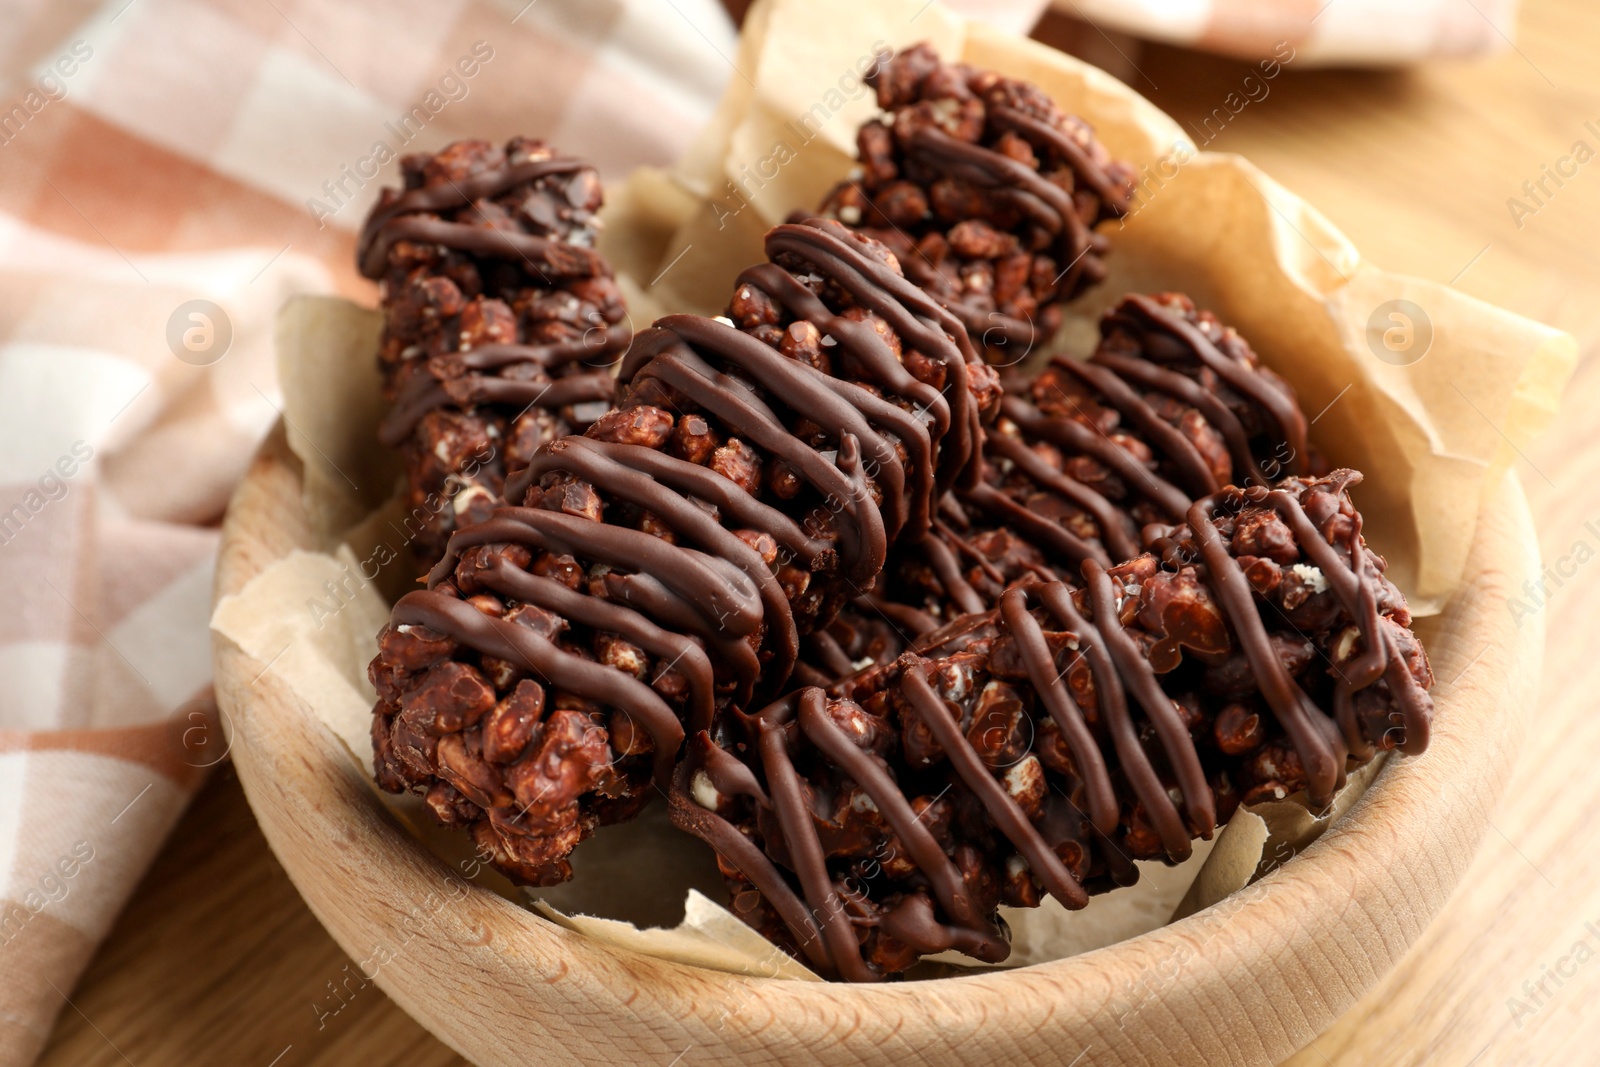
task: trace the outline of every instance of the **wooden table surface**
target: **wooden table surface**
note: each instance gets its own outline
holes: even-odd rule
[[[1543,597],[1549,636],[1542,712],[1490,836],[1452,902],[1401,965],[1334,1028],[1290,1061],[1293,1066],[1595,1063],[1600,1018],[1587,1010],[1600,988],[1600,834],[1590,813],[1600,802],[1600,656],[1591,649],[1600,566],[1587,561],[1600,549],[1600,445],[1590,429],[1600,390],[1600,162],[1589,162],[1534,202],[1522,190],[1586,141],[1585,159],[1600,151],[1600,7],[1591,0],[1524,0],[1515,50],[1489,60],[1438,62],[1404,72],[1290,72],[1229,124],[1208,148],[1243,153],[1326,213],[1376,264],[1441,281],[1576,334],[1584,357],[1557,428],[1518,465],[1532,502],[1547,562],[1570,559]],[[319,927],[270,853],[228,767],[203,789],[91,964],[41,1061],[44,1065],[228,1065],[453,1064],[463,1063],[370,985],[359,991],[336,1016],[319,1017],[351,962]],[[1216,57],[1118,42],[1139,67],[1127,79],[1181,122],[1207,114],[1238,86],[1248,67]],[[1507,201],[1515,196],[1537,210],[1515,219]],[[1073,29],[1055,22],[1040,33],[1059,40]]]

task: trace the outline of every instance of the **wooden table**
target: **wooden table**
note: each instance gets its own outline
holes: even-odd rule
[[[1520,464],[1549,561],[1600,545],[1600,447],[1589,430],[1600,387],[1600,160],[1583,167],[1518,223],[1506,202],[1583,141],[1600,152],[1599,7],[1590,0],[1525,0],[1516,50],[1487,61],[1437,62],[1409,72],[1290,72],[1228,125],[1208,148],[1244,153],[1327,214],[1371,259],[1385,267],[1439,280],[1576,334],[1584,355],[1558,428]],[[1546,597],[1549,640],[1543,711],[1492,833],[1450,905],[1396,971],[1333,1029],[1289,1062],[1295,1067],[1397,1064],[1489,1065],[1594,1062],[1600,1020],[1584,1011],[1600,992],[1600,840],[1589,812],[1600,803],[1600,655],[1590,648],[1600,564],[1584,563]],[[224,767],[202,791],[91,965],[41,1062],[48,1065],[166,1065],[455,1064],[463,1062],[409,1019],[374,986],[360,988],[337,1015],[318,1018],[354,967],[310,915],[267,848],[230,770]],[[1241,83],[1246,65],[1171,49],[1146,48],[1129,80],[1181,122],[1207,114]],[[1055,22],[1040,35],[1062,39],[1074,30]]]

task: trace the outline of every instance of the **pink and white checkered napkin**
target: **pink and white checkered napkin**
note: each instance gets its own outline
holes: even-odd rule
[[[1294,47],[1297,68],[1338,65],[1374,66],[1406,63],[1429,57],[1485,54],[1512,47],[1517,0],[1208,0],[1050,0],[1056,11],[1087,23],[1104,32],[1120,33],[1253,60],[1272,54],[1280,41]]]

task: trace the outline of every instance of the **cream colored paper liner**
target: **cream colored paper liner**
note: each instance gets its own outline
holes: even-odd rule
[[[279,361],[291,447],[305,466],[305,501],[316,539],[326,551],[294,551],[217,605],[211,627],[268,667],[339,740],[363,779],[371,782],[371,710],[375,697],[365,673],[391,602],[412,581],[405,520],[395,495],[372,508],[369,500],[393,466],[373,443],[383,406],[370,401],[380,388],[374,364],[377,315],[340,299],[303,296],[285,306],[278,323]],[[630,824],[602,829],[574,854],[574,879],[559,887],[521,892],[474,857],[468,836],[437,827],[417,797],[384,794],[373,785],[373,794],[448,867],[509,899],[533,904],[539,914],[608,943],[687,963],[745,974],[815,979],[814,975],[712,900],[724,892],[710,851],[697,840],[671,828],[662,805],[654,805]],[[1013,932],[1013,954],[1004,966],[1020,966],[1090,950],[1162,926],[1186,896],[1204,906],[1246,885],[1262,861],[1267,825],[1255,814],[1241,813],[1211,842],[1197,842],[1193,857],[1177,867],[1143,861],[1138,885],[1094,898],[1085,910],[1071,913],[1051,902],[1041,909],[1004,909]],[[1294,849],[1322,827],[1296,804],[1277,814]],[[968,958],[953,953],[922,969],[929,976],[981,969]]]
[[[530,905],[533,910],[562,926],[613,945],[686,964],[764,977],[816,981],[819,977],[698,890],[690,889],[684,902],[684,921],[675,928],[640,928],[629,922],[558,911],[545,900],[533,899]],[[740,961],[739,966],[728,966],[730,955]]]
[[[1248,846],[1248,838],[1237,833],[1230,836],[1226,826],[1212,841],[1195,840],[1193,855],[1181,865],[1170,866],[1158,861],[1135,861],[1140,875],[1134,887],[1092,897],[1085,908],[1072,912],[1048,896],[1039,907],[1029,909],[1002,907],[998,910],[1012,932],[1013,949],[1007,960],[992,967],[1003,969],[1049,961],[1107,946],[1167,924],[1181,898],[1200,880],[1199,873],[1211,868],[1216,849],[1227,843]],[[963,954],[953,950],[927,957],[932,961],[974,970],[987,969]],[[1258,850],[1253,858],[1226,868],[1230,871],[1245,871],[1244,877],[1222,895],[1244,886],[1260,855]],[[1246,823],[1255,818],[1242,810],[1233,821]]]
[[[672,172],[639,171],[615,199],[608,251],[667,307],[715,314],[724,306],[737,271],[761,259],[760,236],[796,209],[811,209],[852,167],[855,130],[876,108],[857,75],[877,49],[930,41],[943,55],[1035,82],[1065,109],[1087,119],[1113,154],[1138,166],[1142,183],[1126,225],[1110,224],[1109,279],[1073,307],[1078,335],[1126,292],[1181,290],[1237,328],[1269,365],[1291,381],[1313,423],[1313,442],[1338,465],[1361,469],[1367,478],[1355,493],[1370,538],[1418,615],[1436,613],[1458,585],[1484,492],[1547,425],[1577,356],[1573,338],[1428,281],[1390,274],[1371,264],[1319,213],[1238,156],[1198,151],[1182,129],[1132,90],[1103,72],[1032,41],[1013,37],[916,0],[781,0],[752,7],[724,100],[698,142]],[[1404,326],[1382,308],[1393,299],[1412,302],[1410,348],[1396,353],[1384,343],[1405,344]]]

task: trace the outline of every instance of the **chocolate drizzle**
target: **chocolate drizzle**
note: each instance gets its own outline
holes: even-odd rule
[[[475,255],[516,261],[549,286],[575,278],[610,277],[612,268],[593,250],[561,238],[514,232],[482,222],[455,222],[433,217],[441,211],[455,211],[540,179],[595,170],[577,157],[549,157],[490,166],[455,181],[407,190],[370,211],[357,242],[357,264],[367,278],[382,278],[389,267],[389,253],[398,242],[417,242]],[[423,415],[449,404],[465,408],[491,402],[523,410],[537,404],[551,409],[583,402],[611,402],[615,387],[609,371],[572,374],[552,383],[548,376],[580,362],[609,363],[626,348],[633,331],[625,324],[596,322],[579,338],[541,344],[491,344],[430,357],[427,376],[415,374],[403,384],[378,433],[379,443],[393,449],[410,436]],[[520,365],[543,372],[534,378],[513,378],[479,371],[501,371]]]
[[[519,185],[552,176],[570,175],[593,168],[582,160],[569,157],[549,156],[484,168],[458,180],[408,190],[372,211],[365,222],[357,242],[357,262],[366,277],[376,279],[384,274],[392,246],[401,241],[441,245],[468,253],[523,261],[539,273],[560,279],[611,274],[609,265],[593,250],[556,239],[431,217],[440,212],[463,207],[481,199],[492,198]]]
[[[394,607],[390,620],[394,626],[416,625],[452,638],[483,653],[526,666],[551,684],[591,696],[612,706],[627,707],[632,718],[643,726],[655,743],[654,772],[659,782],[667,782],[685,730],[672,709],[648,685],[619,671],[569,653],[528,627],[487,615],[470,603],[429,590],[408,592]],[[667,649],[676,644],[696,696],[710,690],[711,668],[703,653],[685,638],[661,630],[602,601],[574,594],[558,583],[499,564],[486,575],[485,586],[548,609],[565,611],[573,620],[623,633],[643,647]],[[709,721],[709,701],[694,700],[701,706],[694,718]]]
[[[1385,678],[1388,682],[1404,737],[1394,746],[1407,753],[1418,754],[1427,746],[1433,702],[1408,668],[1393,628],[1377,611],[1376,570],[1362,540],[1359,513],[1352,517],[1343,555],[1325,539],[1296,496],[1284,490],[1253,486],[1202,499],[1190,507],[1187,520],[1212,586],[1245,653],[1261,693],[1290,738],[1304,765],[1311,803],[1324,807],[1345,780],[1346,758],[1369,759],[1376,747],[1364,733],[1353,706],[1352,694]],[[1345,611],[1360,630],[1362,653],[1352,664],[1336,671],[1333,717],[1320,709],[1287,672],[1271,645],[1245,573],[1218,531],[1213,518],[1247,506],[1270,508],[1284,520]],[[1332,476],[1341,490],[1360,481],[1358,472],[1342,471]]]
[[[1009,943],[974,897],[965,879],[880,759],[860,749],[827,713],[827,696],[820,688],[806,688],[766,708],[755,720],[756,751],[767,783],[765,790],[743,764],[701,738],[692,757],[680,765],[671,798],[674,822],[704,839],[754,883],[782,917],[814,968],[853,981],[874,981],[884,977],[863,961],[849,902],[839,891],[829,871],[792,752],[800,737],[853,779],[875,806],[924,877],[951,924],[939,923],[925,899],[911,894],[871,921],[921,955],[955,948],[988,962],[1001,962],[1009,953]],[[950,724],[952,759],[971,756],[960,764],[961,777],[980,792],[985,804],[1016,817],[1006,823],[1040,859],[1050,881],[1068,906],[1081,908],[1087,899],[1083,890],[1000,789],[958,729]],[[804,894],[797,894],[772,859],[726,820],[692,800],[693,774],[705,773],[720,796],[747,798],[773,813],[782,829],[782,853],[790,857]],[[949,714],[929,688],[938,718]]]
[[[840,508],[839,545],[845,572],[858,582],[869,582],[882,567],[890,534],[868,488],[862,464],[862,435],[876,460],[887,450],[892,461],[884,472],[886,482],[903,484],[904,472],[886,442],[848,401],[833,390],[823,374],[782,356],[769,347],[728,326],[694,316],[670,316],[640,335],[632,357],[649,361],[637,370],[625,360],[624,371],[635,382],[655,378],[693,401],[763,453],[780,459],[829,504]],[[839,445],[833,462],[793,435],[763,398],[742,381],[716,370],[700,353],[725,361],[756,380],[769,396],[780,396],[799,413],[834,432]]]
[[[748,921],[775,916],[814,968],[852,980],[876,980],[914,958],[968,941],[985,960],[995,952],[992,902],[974,909],[974,889],[1013,871],[1068,907],[1082,907],[1094,878],[1128,879],[1127,853],[1178,862],[1191,855],[1193,837],[1209,838],[1237,802],[1229,773],[1249,773],[1249,753],[1259,751],[1280,769],[1298,755],[1312,806],[1325,806],[1343,780],[1348,759],[1366,761],[1382,746],[1416,754],[1426,747],[1432,708],[1426,662],[1408,629],[1404,605],[1361,539],[1361,521],[1345,494],[1360,476],[1341,470],[1321,480],[1288,479],[1278,487],[1229,488],[1196,502],[1182,525],[1156,538],[1158,551],[1110,568],[1084,560],[1081,590],[1056,581],[1012,586],[993,612],[965,616],[927,636],[891,667],[875,666],[824,691],[808,687],[753,716],[719,719],[720,748],[700,734],[674,778],[673,821],[717,848],[731,883],[754,886],[772,910],[741,907]],[[1020,694],[1033,724],[1028,747],[1085,814],[1087,824],[1062,823],[1046,802],[1025,812],[1014,784],[973,746],[996,729],[1010,691]],[[1311,612],[1325,627],[1308,639],[1288,620],[1268,626],[1284,610],[1247,565],[1263,536],[1314,570],[1301,578],[1332,598]],[[928,823],[937,767],[983,812],[981,831],[964,815],[965,837],[936,839]],[[1259,695],[1294,748],[1287,756],[1271,754],[1270,733],[1241,748],[1226,713]],[[882,882],[861,883],[862,860],[886,854],[874,835],[889,835],[887,855],[908,859]],[[1015,854],[985,846],[984,860],[958,862],[962,842],[1007,841]],[[1243,657],[1252,695],[1242,695],[1235,662]],[[1332,712],[1320,709],[1301,682],[1325,693]],[[1284,534],[1264,533],[1267,511],[1283,523]],[[865,932],[876,929],[901,943],[887,949]],[[899,749],[881,739],[885,729],[906,738]],[[1364,710],[1355,697],[1383,682]],[[1317,683],[1319,653],[1333,683]],[[1294,654],[1284,638],[1307,642],[1305,655]],[[1193,664],[1180,671],[1181,648],[1192,649]],[[928,745],[944,759],[926,764]]]
[[[1107,243],[1091,231],[1080,216],[1071,191],[1040,174],[1037,170],[984,145],[958,140],[936,126],[926,126],[913,133],[906,154],[935,172],[984,189],[1056,238],[1056,263],[1066,264],[1058,281],[1063,292],[1076,293],[1088,253],[1104,253]],[[1067,161],[1078,181],[1090,187],[1104,204],[1104,211],[1115,218],[1126,214],[1131,204],[1131,191],[1111,179],[1105,167],[1096,162],[1063,131],[1005,106],[990,107],[988,118],[997,128],[1015,130],[1033,143],[1054,152]],[[1034,324],[1003,316],[989,316],[957,302],[953,306],[969,330],[980,337],[993,328],[1002,331],[1009,342],[1031,344],[1039,340]],[[908,257],[907,276],[920,285],[931,281],[931,269],[914,257]]]
[[[1110,242],[1095,226],[1131,210],[1134,168],[1112,158],[1081,119],[1064,113],[1037,87],[999,73],[941,61],[931,46],[923,42],[883,57],[866,77],[884,113],[857,131],[858,168],[828,194],[821,210],[887,243],[901,259],[907,278],[949,307],[998,362],[1015,363],[1007,350],[1050,340],[1061,323],[1063,304],[1105,276],[1102,261]]]
[[[522,412],[537,405],[551,410],[583,403],[600,402],[609,406],[615,395],[615,381],[609,371],[571,374],[557,379],[516,379],[474,373],[438,380],[415,374],[400,391],[379,427],[378,440],[386,447],[398,447],[413,433],[427,412],[447,407],[471,408],[481,404],[502,405]],[[625,325],[605,330],[603,343],[584,352],[600,357],[613,356],[625,348],[631,335]],[[558,346],[495,346],[500,349],[520,349],[530,363],[536,362],[542,350]]]
[[[522,137],[500,146],[481,141],[458,141],[433,154],[402,158],[403,189],[384,188],[359,237],[357,262],[363,274],[380,282],[385,324],[378,357],[390,406],[378,431],[381,444],[401,451],[406,472],[408,525],[418,528],[413,547],[424,566],[439,557],[451,531],[484,517],[502,500],[505,475],[523,466],[541,444],[583,429],[612,404],[616,383],[608,368],[627,346],[632,333],[611,268],[592,247],[599,230],[600,183],[594,167]]]
[[[868,337],[869,328],[829,315],[828,331],[841,331],[837,339],[851,347],[867,372],[888,394],[911,399],[916,417],[931,416],[940,445],[936,468],[940,490],[972,481],[976,476],[975,464],[983,437],[982,418],[969,378],[980,359],[959,319],[883,259],[865,255],[848,230],[835,221],[817,219],[805,225],[785,224],[770,230],[766,238],[767,254],[775,260],[786,254],[817,267],[823,275],[850,293],[857,303],[882,317],[906,345],[943,366],[949,379],[941,391],[918,381],[877,337]],[[769,294],[799,317],[822,310],[802,287],[779,284],[780,291]],[[932,496],[920,501],[914,532],[921,532],[932,509]],[[773,272],[758,266],[750,280],[759,283]]]
[[[1192,502],[1233,481],[1269,482],[1308,469],[1305,421],[1293,394],[1281,380],[1255,365],[1253,354],[1234,336],[1225,351],[1206,334],[1216,322],[1178,296],[1126,296],[1101,324],[1106,339],[1086,363],[1057,356],[1033,383],[1034,401],[1010,391],[1001,402],[1002,425],[985,440],[984,476],[953,494],[958,520],[940,527],[918,545],[936,589],[961,611],[986,610],[1013,577],[987,573],[982,593],[957,565],[961,556],[984,564],[976,536],[995,529],[1010,529],[1036,548],[1053,576],[1076,580],[1078,566],[1089,559],[1105,567],[1139,554],[1140,527],[1149,522],[1181,523]],[[1148,462],[1115,438],[1069,393],[1042,387],[1052,379],[1077,384],[1093,404],[1117,413],[1115,433],[1133,438],[1154,457]],[[1068,461],[1079,456],[1108,472],[1121,495],[1114,499],[1104,488],[1051,465],[1034,448],[1052,446]],[[1172,411],[1196,413],[1227,458],[1223,470],[1197,446],[1194,424],[1172,416]],[[1095,535],[1061,517],[1061,508],[1040,508],[1027,498],[1035,493],[1058,500],[1073,515],[1087,516]],[[1245,410],[1254,432],[1249,432],[1229,400]]]
[[[1231,329],[1221,328],[1209,313],[1196,313],[1187,298],[1168,296],[1131,295],[1108,314],[1109,334],[1129,326],[1138,334],[1147,358],[1163,364],[1177,358],[1193,361],[1245,400],[1249,412],[1265,414],[1272,427],[1261,427],[1270,447],[1251,447],[1239,417],[1213,396],[1217,391],[1182,385],[1183,375],[1165,371],[1152,362],[1138,364],[1105,350],[1094,361],[1129,374],[1154,388],[1194,405],[1224,434],[1237,468],[1262,485],[1282,477],[1306,474],[1311,462],[1306,419],[1293,392],[1280,377],[1258,365],[1254,353]],[[1274,468],[1265,472],[1258,462],[1261,455],[1276,456]],[[1207,335],[1208,329],[1221,334],[1220,346]]]
[[[673,813],[676,823],[706,840],[771,902],[813,964],[855,982],[883,977],[863,962],[845,905],[825,865],[811,807],[790,757],[798,735],[868,795],[921,873],[950,924],[939,923],[908,895],[876,920],[919,956],[970,943],[982,951],[962,950],[988,961],[1003,959],[993,918],[977,908],[956,864],[928,831],[882,760],[861,749],[825,711],[826,693],[809,687],[765,709],[758,718],[760,764],[767,783],[764,790],[747,771],[735,777],[726,769],[733,758],[702,738],[674,779]],[[1212,793],[1186,727],[1144,656],[1118,621],[1119,598],[1104,570],[1092,562],[1084,565],[1094,621],[1081,616],[1067,587],[1059,582],[1013,587],[1002,598],[998,618],[1014,643],[1040,704],[1062,733],[1084,783],[1091,823],[1103,836],[1115,834],[1122,813],[1110,769],[1088,722],[1066,688],[1065,676],[1081,667],[1090,673],[1099,713],[1124,776],[1155,821],[1172,861],[1188,858],[1193,835],[1211,837],[1216,825]],[[911,654],[900,661],[899,695],[943,751],[956,780],[977,799],[994,829],[1010,842],[1044,891],[1072,910],[1085,906],[1088,894],[1051,842],[995,777],[969,738],[961,711],[945,703],[927,679],[928,661]],[[760,850],[694,795],[693,774],[704,769],[720,796],[745,798],[774,812],[783,837]],[[1179,813],[1141,743],[1131,704],[1146,714],[1180,780],[1185,812]],[[1071,652],[1063,669],[1030,605],[1041,608],[1065,630]],[[802,894],[796,894],[768,854],[791,857]],[[726,851],[733,836],[744,843]]]
[[[864,240],[825,223],[778,227],[767,239],[774,262],[746,271],[738,284],[759,287],[789,313],[827,332],[859,381],[834,378],[721,321],[682,315],[665,317],[636,338],[620,371],[628,390],[620,416],[641,395],[678,397],[767,459],[784,463],[825,507],[802,523],[725,475],[654,447],[588,436],[563,438],[547,446],[507,482],[508,498],[529,501],[457,532],[422,590],[408,594],[396,605],[393,624],[421,625],[474,651],[511,663],[564,692],[635,719],[653,740],[656,780],[664,786],[685,731],[705,730],[716,707],[776,690],[793,670],[802,628],[778,575],[753,544],[765,536],[816,581],[870,588],[883,565],[890,541],[907,529],[927,529],[937,493],[963,475],[983,434],[965,366],[976,359],[958,322],[899,276]],[[615,634],[683,675],[688,685],[681,714],[645,680],[601,664],[509,617],[465,602],[453,582],[471,555],[471,585],[510,603],[532,604],[587,630]],[[833,285],[849,302],[886,322],[900,342],[942,369],[942,390],[913,378],[872,323],[839,315],[789,270],[803,271],[817,291]],[[670,537],[606,520],[604,513],[570,514],[541,504],[545,490],[567,478],[591,488],[603,507],[627,507],[651,517]],[[589,572],[587,594],[512,562],[506,546],[525,548],[529,559],[573,557]],[[814,425],[836,447],[825,451],[796,437],[785,419]],[[462,363],[485,365],[514,354],[483,350],[463,357]]]

